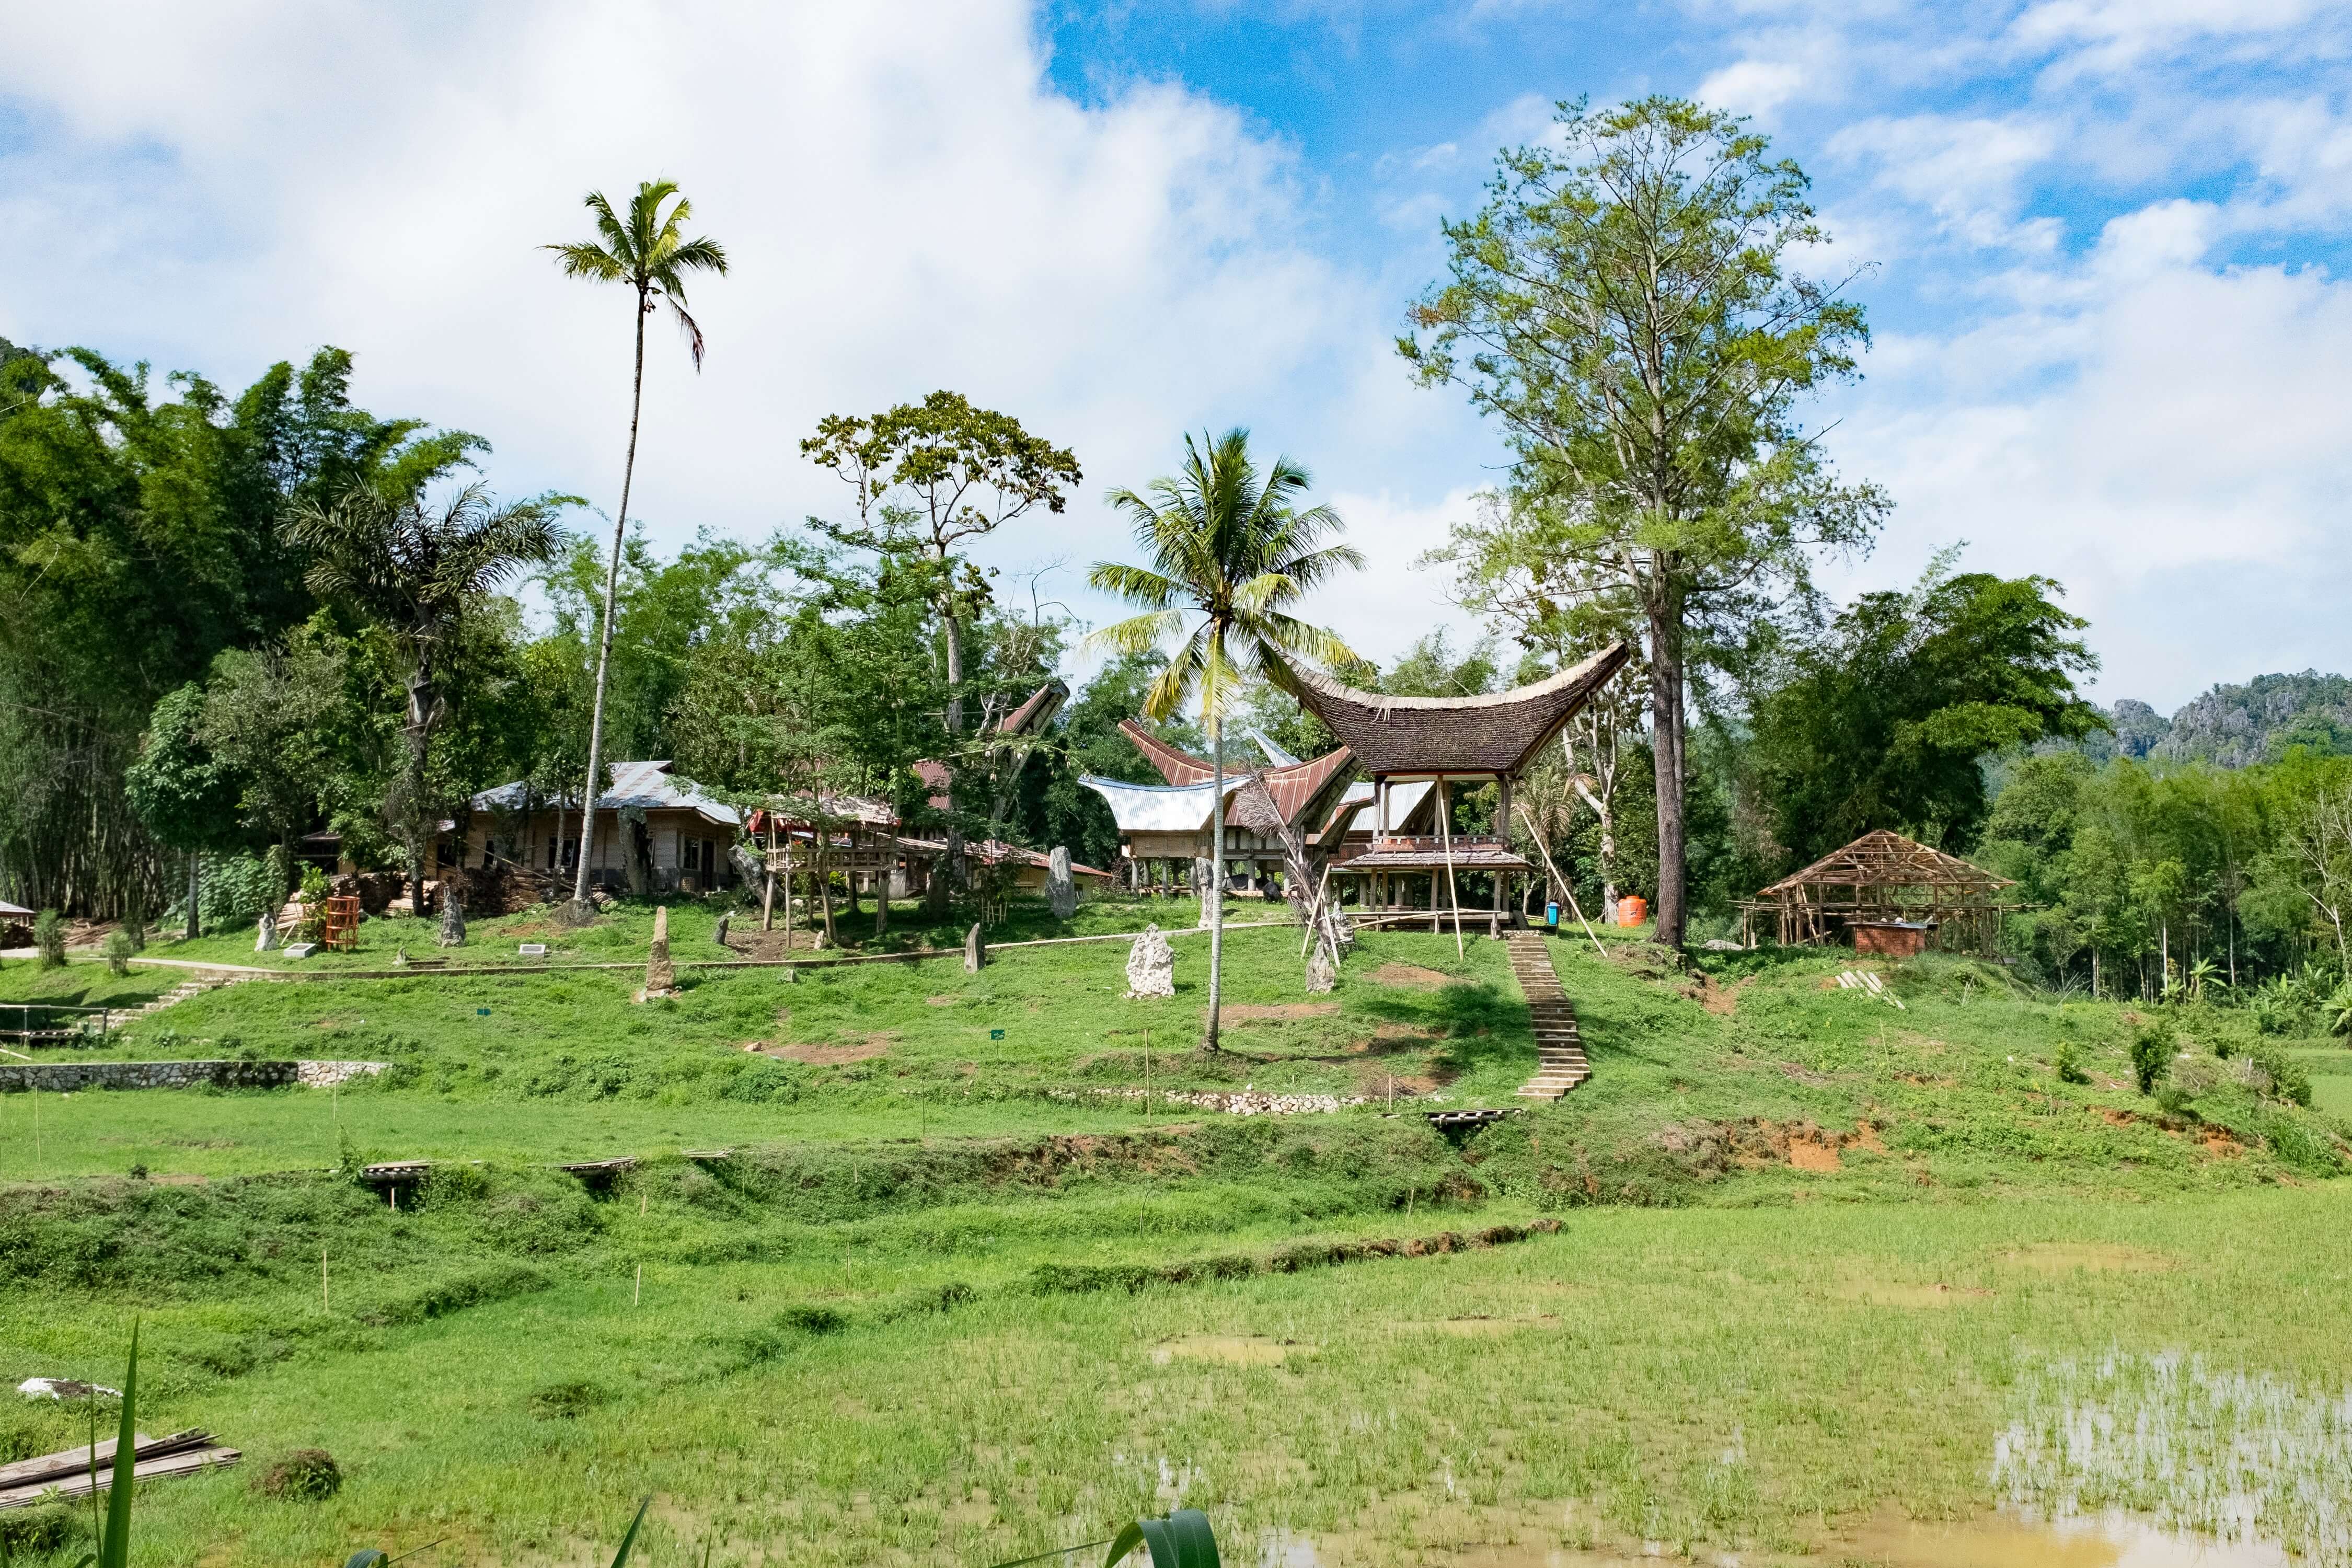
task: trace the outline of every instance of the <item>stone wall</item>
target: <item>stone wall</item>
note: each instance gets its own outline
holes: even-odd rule
[[[136,1062],[112,1061],[0,1064],[0,1094],[36,1089],[62,1093],[88,1089],[181,1089],[207,1086],[227,1089],[271,1089],[293,1086],[325,1087],[384,1071],[389,1063],[359,1061],[233,1060],[215,1059]]]

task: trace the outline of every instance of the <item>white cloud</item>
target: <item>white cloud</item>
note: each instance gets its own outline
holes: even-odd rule
[[[1743,115],[1768,117],[1805,89],[1808,84],[1806,69],[1792,62],[1755,59],[1743,59],[1709,74],[1700,81],[1693,95],[1700,102]]]
[[[698,377],[665,322],[649,336],[645,437],[632,510],[671,542],[706,522],[746,535],[839,503],[835,484],[800,462],[795,444],[826,411],[865,411],[951,385],[1077,450],[1087,476],[1072,510],[988,547],[1005,562],[1066,552],[1083,562],[1125,545],[1097,498],[1171,467],[1182,431],[1248,422],[1347,390],[1327,382],[1301,398],[1299,378],[1337,371],[1404,382],[1391,354],[1368,355],[1401,307],[1307,247],[1291,152],[1216,101],[1167,84],[1137,84],[1088,109],[1049,90],[1025,7],[948,2],[923,7],[751,7],[669,17],[621,3],[437,13],[236,9],[125,6],[94,27],[55,13],[16,26],[0,77],[39,139],[0,166],[0,220],[55,242],[17,255],[0,329],[21,342],[86,342],[233,380],[325,341],[354,350],[364,404],[482,431],[499,444],[491,477],[509,491],[556,485],[614,504],[626,422],[629,312],[623,294],[562,280],[540,245],[587,234],[581,193],[665,173],[696,200],[695,226],[729,245],[732,273],[693,289],[711,354]],[[1369,456],[1348,433],[1295,415],[1266,440],[1294,446],[1334,483]]]

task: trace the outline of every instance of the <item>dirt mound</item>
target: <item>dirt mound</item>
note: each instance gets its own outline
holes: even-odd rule
[[[1455,977],[1437,971],[1392,960],[1373,972],[1371,978],[1377,983],[1389,985],[1432,988],[1455,984]]]
[[[770,1044],[755,1042],[744,1048],[781,1059],[818,1066],[842,1065],[872,1059],[886,1055],[897,1037],[892,1034],[875,1034],[858,1044],[829,1045],[810,1043]]]

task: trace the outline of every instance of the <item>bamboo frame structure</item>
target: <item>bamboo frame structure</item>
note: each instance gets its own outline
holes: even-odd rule
[[[1754,946],[1758,916],[1771,916],[1774,939],[1781,945],[1829,944],[1857,924],[1900,922],[1927,925],[1928,944],[1946,951],[1997,955],[2000,915],[2032,906],[2000,900],[1999,894],[2015,883],[1886,829],[1875,830],[1769,887],[1741,905],[1743,942]]]

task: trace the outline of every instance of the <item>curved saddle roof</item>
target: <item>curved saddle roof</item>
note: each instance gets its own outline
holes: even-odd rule
[[[1360,765],[1376,777],[1398,774],[1516,774],[1631,658],[1631,647],[1622,641],[1542,681],[1497,693],[1454,698],[1395,696],[1356,689],[1317,669],[1294,668],[1299,699],[1353,752]]]

